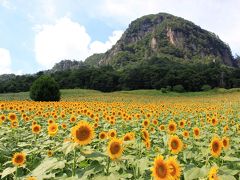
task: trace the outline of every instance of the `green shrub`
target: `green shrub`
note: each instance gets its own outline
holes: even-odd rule
[[[60,99],[60,92],[59,87],[57,83],[54,79],[49,76],[46,76],[44,75],[40,77],[35,81],[33,83],[30,90],[30,98],[35,101],[59,101]]]
[[[202,91],[207,91],[211,90],[211,86],[210,86],[206,84],[207,85],[203,85],[201,88]]]
[[[169,91],[173,90],[172,89],[171,86],[166,86],[166,90]]]
[[[181,93],[186,91],[185,90],[183,86],[181,85],[176,85],[174,86],[173,87],[173,91]]]
[[[167,93],[167,89],[165,88],[161,88],[161,92],[163,93]]]

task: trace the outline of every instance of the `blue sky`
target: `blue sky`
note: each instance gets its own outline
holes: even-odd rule
[[[240,7],[240,0],[120,0],[37,0],[0,0],[0,74],[9,73],[23,74],[30,73],[34,73],[38,71],[51,68],[55,63],[65,59],[70,59],[83,60],[90,55],[94,53],[104,52],[112,46],[121,36],[123,32],[131,21],[146,14],[154,14],[160,12],[166,12],[192,21],[203,28],[213,32],[216,34],[231,47],[233,54],[240,53],[240,38],[239,34],[240,30],[240,15],[239,11]]]

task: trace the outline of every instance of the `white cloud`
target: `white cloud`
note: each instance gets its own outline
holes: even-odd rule
[[[6,74],[11,73],[11,58],[9,50],[8,50],[4,48],[0,48],[0,74]]]
[[[104,52],[108,49],[121,37],[122,31],[114,31],[112,36],[110,36],[108,40],[104,43],[99,41],[95,41],[91,44],[91,39],[87,32],[86,33],[85,27],[76,22],[73,22],[69,17],[65,17],[56,21],[55,25],[47,25],[35,26],[36,33],[35,40],[35,46],[34,48],[37,62],[46,68],[50,68],[56,63],[64,59],[68,59],[83,60],[93,53],[97,53]]]
[[[123,31],[119,31],[121,30],[117,31],[113,31],[113,34],[109,37],[107,41],[103,43],[104,42],[99,41],[95,41],[90,44],[90,54],[97,53],[103,53],[107,50],[109,49],[119,40],[123,33]]]
[[[75,22],[73,22],[68,18],[62,18],[57,21],[55,25],[43,25],[41,30],[37,34],[35,38],[35,50],[37,62],[45,67],[49,68],[53,66],[57,62],[64,59],[73,59],[80,60],[85,59],[88,54],[88,46],[91,40],[84,27]]]
[[[15,10],[17,8],[9,1],[11,0],[0,0],[0,5],[1,5],[6,8],[11,10]]]

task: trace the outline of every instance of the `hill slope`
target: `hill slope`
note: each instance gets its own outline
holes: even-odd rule
[[[132,22],[124,33],[119,41],[98,60],[99,65],[111,65],[115,67],[120,67],[137,62],[146,60],[152,57],[159,57],[166,56],[170,59],[182,62],[196,62],[207,63],[217,61],[228,66],[236,66],[230,48],[214,34],[203,29],[191,22],[179,17],[164,13],[160,13],[155,15],[150,15],[144,16]]]

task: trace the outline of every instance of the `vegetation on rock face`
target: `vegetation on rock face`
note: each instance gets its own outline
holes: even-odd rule
[[[59,101],[60,99],[60,92],[59,87],[57,83],[54,79],[49,76],[41,76],[35,81],[34,82],[31,87],[30,92],[30,98],[35,101]]]

